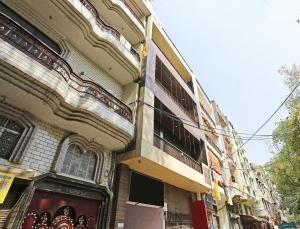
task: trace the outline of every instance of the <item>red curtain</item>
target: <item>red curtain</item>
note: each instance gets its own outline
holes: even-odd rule
[[[192,207],[192,217],[193,225],[194,229],[207,229],[209,228],[208,224],[207,213],[205,205],[204,200],[199,200],[201,201],[196,201],[192,202],[191,209]]]

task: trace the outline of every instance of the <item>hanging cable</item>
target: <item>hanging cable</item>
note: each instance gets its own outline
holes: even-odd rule
[[[257,130],[239,147],[234,153],[243,147],[261,130],[275,115],[287,101],[297,88],[299,87],[300,83],[300,82],[298,82],[291,92],[288,95],[275,111],[271,114]]]
[[[249,140],[249,138],[242,137],[231,135],[220,133],[215,132],[208,129],[202,128],[198,126],[185,122],[186,120],[182,118],[180,118],[173,114],[163,110],[164,109],[157,108],[149,104],[142,101],[134,101],[137,103],[141,103],[155,110],[156,111],[158,111],[164,115],[181,122],[185,125],[193,128],[202,130],[213,134],[230,138],[234,139]],[[251,139],[252,140],[273,140],[272,135],[258,135],[254,138],[253,136]],[[188,122],[193,122],[189,120],[188,120]]]

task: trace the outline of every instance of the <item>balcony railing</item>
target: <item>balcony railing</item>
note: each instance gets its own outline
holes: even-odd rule
[[[80,0],[80,1],[85,8],[93,15],[96,20],[97,23],[100,28],[105,31],[112,34],[116,38],[119,40],[120,40],[121,34],[114,28],[104,23],[104,21],[100,18],[98,13],[96,9],[90,1],[86,0]]]
[[[166,153],[170,155],[180,161],[199,172],[202,173],[202,168],[201,164],[185,153],[172,144],[166,140],[160,137],[158,134],[154,133],[154,146],[160,149]]]
[[[29,33],[22,28],[17,25],[5,16],[0,14],[0,36],[2,40],[4,40],[50,70],[53,70],[59,73],[63,79],[67,82],[69,86],[77,91],[84,96],[88,96],[92,97],[112,110],[124,118],[131,122],[132,122],[132,113],[131,109],[99,85],[91,81],[84,80],[80,76],[73,72],[71,67],[66,61],[45,45]]]
[[[144,25],[142,21],[141,20],[129,5],[126,0],[120,0],[132,14],[143,27],[144,27]]]
[[[216,125],[214,121],[211,117],[209,113],[208,112],[200,102],[200,106],[203,111],[211,122],[215,125]]]
[[[213,142],[209,136],[205,135],[206,140],[207,140],[212,147],[218,152],[220,156],[222,156],[222,152],[217,145]]]
[[[161,88],[166,92],[173,101],[175,103],[181,108],[183,112],[189,116],[194,122],[197,122],[197,118],[194,113],[187,111],[187,110],[178,100],[178,98],[177,98],[162,84],[160,80],[156,78],[156,81]]]
[[[92,3],[88,0],[80,0],[80,1],[85,8],[93,15],[96,21],[98,26],[104,31],[113,35],[116,39],[120,41],[121,37],[121,35],[119,31],[118,31],[114,28],[113,27],[106,24],[105,23],[100,17],[97,10]],[[129,51],[136,57],[138,61],[140,61],[140,57],[139,55],[134,48],[131,47]]]

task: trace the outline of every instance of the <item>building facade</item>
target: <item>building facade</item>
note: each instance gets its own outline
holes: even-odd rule
[[[0,228],[66,228],[157,229],[260,228],[262,224],[273,225],[280,222],[283,216],[279,204],[280,199],[262,167],[250,165],[245,151],[242,147],[242,139],[215,102],[209,99],[195,75],[168,36],[155,15],[148,0],[1,0],[0,6],[0,178],[8,192],[0,209]]]
[[[135,112],[130,105],[138,97],[138,86],[137,82],[140,78],[143,44],[145,39],[146,17],[150,13],[145,2],[140,0],[131,4],[124,1],[112,0],[95,1],[83,0],[35,1],[5,0],[0,2],[0,151],[1,184],[8,186],[7,179],[14,179],[3,204],[0,205],[1,228],[108,228],[113,195],[112,189],[115,169],[116,152],[125,150],[133,141],[135,133]]]

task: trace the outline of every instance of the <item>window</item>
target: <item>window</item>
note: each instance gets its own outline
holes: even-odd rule
[[[94,180],[96,167],[96,162],[97,160],[94,152],[92,151],[83,152],[78,145],[73,144],[69,146],[64,159],[62,167],[61,172],[71,175],[79,177],[90,180]]]
[[[14,121],[3,116],[0,116],[0,157],[4,159],[9,159],[17,145],[20,138],[24,130],[24,129],[21,125]]]

